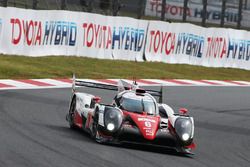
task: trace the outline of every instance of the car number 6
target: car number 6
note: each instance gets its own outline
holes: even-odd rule
[[[146,121],[145,124],[146,127],[152,127],[151,122]]]

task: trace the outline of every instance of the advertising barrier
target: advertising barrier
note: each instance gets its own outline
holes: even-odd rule
[[[197,26],[189,24],[177,23],[171,23],[155,21],[150,21],[149,23],[146,47],[145,50],[145,55],[146,61],[156,61],[169,63],[176,64],[188,64],[205,66],[210,67],[230,67],[235,68],[250,69],[250,32],[237,30],[217,28],[204,28]]]
[[[68,55],[85,56],[97,58],[135,60],[142,61],[142,58],[146,37],[148,22],[143,20],[137,20],[132,18],[110,17],[94,14],[80,12],[60,11],[53,11],[43,10],[39,11],[33,10],[27,10],[15,8],[0,8],[1,29],[1,43],[0,49],[2,53],[33,56],[56,55]]]
[[[183,13],[184,12],[183,1],[170,0],[166,0],[165,13],[165,18],[168,19],[174,20],[178,20],[182,21]],[[193,22],[199,22],[199,24],[202,20],[202,18],[203,8],[202,1],[197,2],[192,0],[188,2],[187,15],[187,20]],[[220,25],[220,21],[222,16],[221,9],[221,5],[223,4],[213,4],[209,5],[208,3],[207,10],[207,22],[210,23]],[[147,0],[146,2],[145,11],[145,15],[150,16],[152,16],[161,17],[162,5],[162,0]],[[238,10],[237,8],[227,7],[225,11],[225,14],[224,19],[225,25],[235,26],[237,25],[238,17]],[[250,16],[250,12],[247,10],[243,10],[242,15],[242,19],[241,24],[246,27],[250,27],[250,22],[249,18]]]
[[[0,7],[0,53],[14,55],[21,55],[37,57],[38,56],[58,55],[73,56],[82,56],[103,59],[113,59],[139,61],[156,61],[168,63],[188,64],[205,66],[210,67],[228,67],[246,69],[250,70],[250,32],[246,31],[220,28],[205,28],[185,23],[172,23],[157,21],[151,21],[141,20],[125,17],[118,17],[106,16],[81,12],[37,10],[32,10],[13,8],[4,8]]]

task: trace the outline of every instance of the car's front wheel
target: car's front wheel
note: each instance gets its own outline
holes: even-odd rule
[[[91,135],[94,140],[99,143],[102,143],[101,137],[98,130],[98,121],[99,115],[98,108],[97,108],[94,115],[93,119],[93,123]]]
[[[76,99],[77,98],[73,97],[70,107],[69,114],[68,115],[68,119],[69,125],[71,129],[75,129],[76,127],[76,125],[74,123],[74,118],[76,107]]]

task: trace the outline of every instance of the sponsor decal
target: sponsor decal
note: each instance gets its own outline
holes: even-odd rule
[[[138,121],[142,121],[151,122],[155,123],[156,121],[152,119],[141,117],[140,118],[139,116]],[[148,126],[147,125],[147,127],[148,127]]]
[[[250,40],[241,40],[232,38],[218,37],[207,37],[207,51],[205,55],[204,53],[204,56],[209,57],[218,58],[223,59],[221,58],[228,59],[235,59],[245,61],[249,61],[250,55]]]
[[[92,23],[83,23],[82,27],[83,29],[83,47],[87,47],[109,49],[115,50],[113,49],[122,50],[129,50],[139,52],[142,50],[143,46],[144,39],[146,35],[146,31],[144,29],[140,29],[131,27],[124,27],[120,26],[118,27],[114,26],[114,27]]]
[[[184,11],[183,2],[172,0],[166,0],[166,4],[164,9],[165,11],[165,18],[177,20],[182,20],[183,15]],[[203,6],[201,3],[197,3],[190,1],[188,2],[187,13],[187,20],[193,21],[195,22],[199,22],[202,20],[203,12]],[[162,7],[162,0],[147,0],[145,8],[145,14],[151,16],[156,16],[161,17]],[[208,5],[207,8],[207,22],[211,23],[220,24],[220,21],[222,16],[221,9],[221,5],[216,4],[218,5]],[[226,12],[225,10],[224,18],[225,24],[234,25],[236,25],[238,20],[238,13],[237,8],[233,8],[227,7]],[[243,18],[242,22],[245,24],[249,25],[247,22],[247,12],[246,15],[243,11]]]
[[[197,57],[202,57],[203,50],[204,46],[204,37],[195,35],[194,34],[180,33],[178,34],[170,32],[164,32],[157,30],[151,30],[150,33],[149,52],[158,53],[166,55],[180,54],[184,54]]]
[[[161,57],[164,62],[164,58],[170,57],[175,57],[179,55],[185,55],[189,57],[194,57],[203,60],[207,59],[212,60],[212,59],[216,60],[214,63],[218,63],[216,61],[223,60],[237,60],[245,62],[249,62],[250,56],[250,40],[237,39],[233,37],[217,36],[206,36],[205,34],[202,36],[190,33],[183,33],[168,32],[157,30],[153,28],[149,32],[149,40],[146,47],[147,60],[153,60],[157,57]],[[176,57],[180,59],[183,57]],[[190,59],[187,60],[190,61]]]
[[[17,18],[11,18],[10,20],[11,28],[12,32],[11,39],[12,44],[17,45],[21,43],[22,43],[29,46],[34,45],[57,45],[74,46],[76,43],[77,28],[76,23],[72,22],[60,21],[45,21],[45,25],[44,22],[35,20],[24,20]]]

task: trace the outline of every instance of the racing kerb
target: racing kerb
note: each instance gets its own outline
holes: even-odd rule
[[[214,80],[195,80],[175,79],[138,79],[136,80],[139,86],[161,86],[159,85],[168,86],[235,86],[248,87],[250,86],[250,82],[244,81],[232,81],[228,80],[224,81]],[[72,80],[70,79],[36,79],[16,80],[7,79],[5,80],[0,80],[0,90],[17,89],[33,89],[52,88],[68,88],[72,86]],[[90,82],[108,84],[116,85],[119,79],[81,79],[81,80]],[[134,80],[123,79],[126,81],[132,83],[133,81]]]

